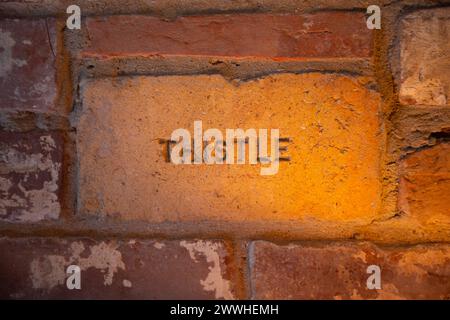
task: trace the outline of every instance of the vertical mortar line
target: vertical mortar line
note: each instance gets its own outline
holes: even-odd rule
[[[69,116],[73,101],[73,83],[71,75],[71,61],[70,56],[66,47],[65,26],[65,21],[55,18],[57,36],[56,47],[56,61],[57,69],[58,91],[58,108],[62,113],[66,123],[63,132],[63,158],[60,197],[61,195],[61,214],[60,219],[64,220],[69,219],[73,216],[74,209],[73,192],[73,159],[74,155],[73,144],[73,135],[69,121]]]
[[[246,240],[238,240],[237,244],[238,248],[238,257],[241,268],[242,288],[244,296],[245,294],[245,299],[251,299],[252,297],[251,285],[251,281],[248,262],[249,260],[248,249],[249,241],[245,239]]]
[[[247,257],[246,271],[247,285],[248,295],[249,299],[254,299],[255,297],[255,290],[253,281],[252,276],[252,271],[254,267],[254,251],[255,241],[251,239],[247,241]]]
[[[379,91],[381,95],[382,110],[381,108],[383,139],[383,144],[380,153],[381,190],[381,199],[379,215],[382,220],[390,217],[397,212],[396,202],[398,189],[396,173],[397,163],[397,158],[396,154],[391,154],[387,147],[391,144],[393,126],[390,117],[395,111],[397,107],[394,77],[391,64],[391,59],[392,51],[395,50],[396,31],[398,30],[398,20],[402,5],[400,4],[382,6],[381,14],[382,20],[381,30],[374,30],[374,74],[379,87]]]
[[[73,208],[71,216],[72,220],[77,220],[77,214],[79,213],[80,203],[80,195],[79,176],[80,168],[79,153],[77,141],[77,123],[82,107],[81,97],[82,87],[82,83],[85,78],[85,70],[83,66],[83,60],[77,59],[87,37],[87,30],[86,26],[82,21],[81,30],[72,30],[64,29],[65,46],[68,60],[70,63],[70,87],[73,93],[69,104],[70,106],[69,118],[72,135],[72,165],[71,188]],[[88,225],[84,225],[84,228],[90,229]]]

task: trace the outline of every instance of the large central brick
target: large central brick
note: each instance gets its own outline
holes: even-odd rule
[[[83,108],[78,122],[79,186],[79,212],[153,221],[244,220],[270,219],[277,220],[312,218],[328,221],[367,222],[375,217],[380,206],[379,159],[382,136],[379,113],[380,101],[379,94],[365,87],[369,79],[327,74],[284,74],[236,84],[215,75],[146,77],[130,77],[90,80],[83,84]],[[226,128],[255,128],[280,129],[280,136],[293,138],[288,151],[291,162],[281,162],[278,174],[270,176],[260,176],[261,165],[228,165],[224,164],[176,165],[165,161],[165,151],[159,140],[170,138],[174,129],[185,128],[193,134],[194,120],[203,120],[203,130],[216,127],[224,132]]]

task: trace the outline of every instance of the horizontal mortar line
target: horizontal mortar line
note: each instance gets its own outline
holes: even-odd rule
[[[204,68],[209,67],[220,68],[219,65],[230,64],[236,68],[251,67],[257,66],[260,67],[295,67],[310,66],[338,69],[343,66],[352,67],[372,67],[373,61],[372,57],[331,57],[325,58],[301,57],[297,58],[293,57],[286,57],[242,56],[195,55],[193,54],[166,54],[124,53],[115,55],[101,54],[84,54],[80,57],[73,57],[72,60],[81,62],[84,66],[87,64],[95,64],[108,66],[112,63],[134,64],[133,67],[152,68],[171,68],[178,69],[181,67],[186,68],[195,66],[197,68],[201,67]],[[161,61],[167,62],[167,65],[161,63]],[[144,65],[138,65],[141,63],[147,63]],[[198,65],[198,63],[204,63],[204,65]]]
[[[287,3],[285,6],[267,4],[259,5],[248,5],[230,4],[228,8],[216,8],[220,2],[213,3],[207,7],[193,7],[191,3],[188,6],[177,8],[174,14],[172,2],[163,5],[159,4],[153,7],[141,8],[132,5],[125,8],[114,4],[110,5],[105,1],[106,5],[99,9],[91,7],[86,7],[85,3],[78,4],[82,10],[82,14],[84,18],[101,18],[109,16],[117,16],[121,15],[128,16],[136,15],[153,17],[163,19],[174,20],[179,17],[200,16],[252,14],[256,15],[261,14],[283,14],[298,15],[333,12],[365,12],[367,6],[363,5],[359,6],[343,4],[339,6],[319,7],[312,5],[303,6],[298,4],[294,5],[289,5],[289,1],[280,1],[280,4]],[[35,3],[23,3],[19,9],[10,9],[10,3],[0,4],[0,18],[39,18],[44,17],[61,18],[61,13],[65,13],[67,6],[49,5],[36,7]]]
[[[71,221],[66,222],[40,225],[30,225],[0,222],[0,237],[23,238],[32,237],[53,238],[69,238],[118,239],[167,240],[202,239],[232,241],[267,241],[279,244],[290,244],[312,242],[346,242],[359,243],[368,242],[379,245],[386,245],[407,246],[425,244],[447,244],[448,240],[405,239],[395,238],[383,241],[375,237],[369,237],[356,239],[351,235],[358,233],[361,237],[365,234],[356,230],[350,230],[341,236],[321,236],[316,232],[303,233],[305,228],[288,226],[276,230],[265,227],[256,228],[250,223],[247,228],[237,228],[233,229],[233,225],[224,225],[220,227],[211,227],[211,224],[204,225],[185,223],[175,223],[163,226],[159,225],[147,226],[143,228],[134,227],[130,228],[127,224],[122,225],[118,223],[98,225]]]
[[[191,68],[175,68],[155,70],[155,69],[136,71],[136,69],[128,70],[125,68],[118,73],[116,72],[102,70],[98,73],[87,71],[82,72],[82,78],[95,79],[124,77],[141,76],[185,76],[208,75],[221,75],[226,78],[246,80],[250,80],[278,74],[301,74],[312,73],[335,74],[339,74],[353,76],[369,76],[374,77],[373,71],[372,67],[365,66],[357,67],[348,67],[344,66],[334,67],[318,67],[305,65],[305,66],[284,68],[274,67],[261,70],[239,70],[240,67],[236,67],[230,71],[212,67],[202,68],[195,67]]]
[[[188,6],[177,9],[174,16],[171,3],[144,8],[132,5],[125,8],[116,9],[117,5],[108,5],[108,3],[100,9],[90,7],[86,8],[85,3],[81,3],[83,17],[102,17],[118,15],[134,15],[153,16],[157,18],[173,19],[184,16],[203,15],[247,14],[289,14],[293,15],[312,14],[320,12],[365,12],[367,5],[343,4],[339,6],[319,7],[312,5],[303,6],[301,4],[290,5],[288,1],[281,1],[275,5],[268,3],[263,3],[263,5],[252,5],[248,6],[238,5],[233,5],[229,8],[217,8],[214,3],[210,6],[205,8]],[[59,18],[66,20],[66,15],[61,18],[61,14],[65,12],[67,6],[60,6],[51,4],[36,6],[36,3],[22,3],[20,8],[16,8],[9,3],[0,3],[0,18]],[[394,6],[399,7],[399,11],[408,13],[408,10],[416,10],[432,8],[444,8],[450,5],[438,0],[423,4],[423,0],[417,0],[407,3],[403,3],[399,1],[394,1],[380,4],[381,9]],[[164,14],[167,10],[171,14]]]
[[[309,69],[311,70],[291,71],[271,71],[259,73],[243,73],[227,75],[226,72],[216,71],[212,71],[208,72],[206,71],[184,72],[179,71],[159,73],[159,72],[151,73],[153,72],[124,72],[119,75],[109,74],[92,75],[84,77],[87,79],[100,79],[124,77],[147,76],[153,77],[176,76],[185,76],[208,75],[220,75],[229,80],[240,80],[244,82],[266,77],[271,75],[286,74],[303,74],[310,73],[333,74],[347,75],[352,77],[359,76],[372,76],[372,73],[367,72],[367,73],[348,70],[342,70],[338,71],[332,70],[325,70]]]
[[[117,59],[121,59],[121,60],[142,58],[147,60],[148,59],[186,59],[191,60],[195,59],[202,60],[217,60],[245,62],[261,62],[282,63],[305,62],[329,62],[333,63],[340,62],[352,62],[359,61],[370,62],[372,57],[371,56],[363,57],[354,56],[350,57],[338,56],[323,57],[291,56],[267,56],[263,55],[259,56],[245,55],[240,55],[236,56],[230,55],[200,54],[185,52],[187,53],[179,53],[175,54],[171,53],[155,52],[127,52],[127,51],[115,53],[99,52],[86,50],[80,49],[80,55],[78,60],[84,61],[82,60],[92,59],[100,61],[107,61]]]

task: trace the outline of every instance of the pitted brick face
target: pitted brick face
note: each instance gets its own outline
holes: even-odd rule
[[[0,20],[0,110],[13,110],[41,112],[56,112],[56,97],[57,93],[55,56],[56,52],[56,36],[55,19],[43,19],[8,19]]]
[[[258,241],[253,243],[250,255],[251,262],[251,278],[253,298],[258,299],[409,299],[450,299],[450,247],[446,245],[432,245],[416,246],[405,248],[381,248],[368,243],[350,244],[333,244],[321,245],[295,244],[280,246],[268,242]],[[376,265],[380,268],[381,284],[381,289],[371,290],[367,287],[367,280],[371,274],[366,271],[370,265]]]
[[[55,219],[59,217],[61,209],[59,193],[61,181],[63,145],[61,134],[53,132],[38,132],[18,133],[0,132],[0,190],[1,194],[0,205],[0,220],[15,222],[35,222],[50,219]]]
[[[80,213],[113,216],[126,220],[177,221],[223,220],[227,221],[284,220],[308,218],[356,223],[369,222],[377,216],[380,201],[379,159],[383,137],[382,125],[379,120],[380,95],[366,87],[370,79],[318,74],[285,74],[270,76],[234,85],[218,75],[146,77],[129,77],[88,81],[83,88],[83,109],[78,125],[78,147],[80,166]],[[178,165],[166,162],[164,146],[159,143],[160,139],[168,139],[176,128],[187,128],[191,133],[194,120],[203,120],[203,129],[216,128],[223,131],[227,128],[279,129],[281,136],[291,137],[293,142],[288,147],[291,161],[281,163],[277,174],[270,176],[260,176],[260,165],[206,165]]]

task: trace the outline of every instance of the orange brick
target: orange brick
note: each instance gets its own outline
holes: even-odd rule
[[[376,217],[380,204],[380,147],[383,137],[379,121],[380,98],[378,93],[368,90],[364,85],[367,79],[327,74],[284,74],[233,84],[217,75],[142,77],[90,80],[83,84],[83,110],[77,126],[77,141],[79,157],[79,212],[153,221],[246,220],[283,220],[313,218],[321,220],[366,223]],[[194,120],[202,120],[204,129],[217,128],[223,131],[227,128],[279,128],[281,136],[292,137],[293,142],[289,147],[290,162],[282,162],[276,175],[260,176],[260,165],[205,165],[175,165],[164,160],[165,151],[158,139],[169,139],[174,129],[187,128],[192,133]]]
[[[450,224],[450,143],[441,143],[433,147],[416,152],[408,156],[401,164],[401,174],[399,194],[399,209],[409,215],[422,222],[431,224],[438,223]]]

